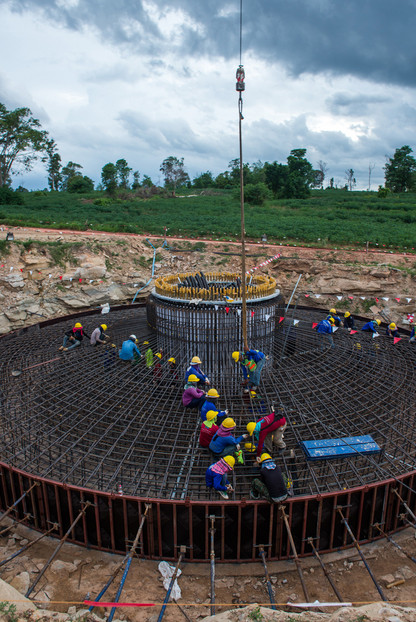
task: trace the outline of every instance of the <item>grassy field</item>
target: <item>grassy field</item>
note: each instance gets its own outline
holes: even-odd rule
[[[180,235],[188,237],[202,237],[227,240],[238,239],[240,226],[240,207],[230,191],[218,192],[214,194],[181,198],[164,198],[157,196],[150,199],[111,199],[98,192],[81,196],[72,194],[35,192],[24,194],[24,206],[0,205],[0,222],[13,226],[24,225],[36,227],[67,228],[82,230],[87,227],[98,230],[156,234],[163,235],[163,228],[168,226],[168,235]],[[265,232],[270,242],[286,243],[290,242],[315,246],[333,246],[362,247],[368,240],[371,246],[410,250],[416,247],[416,194],[391,195],[385,198],[378,197],[376,192],[348,192],[344,190],[326,191],[313,191],[308,199],[286,200],[271,200],[261,207],[246,205],[246,231],[249,238],[258,240]]]

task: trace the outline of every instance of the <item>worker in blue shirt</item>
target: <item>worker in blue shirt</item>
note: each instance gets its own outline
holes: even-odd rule
[[[240,352],[236,351],[232,353],[232,358],[236,363],[240,362],[244,378],[244,383],[245,387],[244,392],[249,392],[249,390],[256,391],[260,382],[260,377],[262,369],[266,360],[266,357],[264,353],[258,350],[251,349],[244,352]]]
[[[378,319],[367,322],[361,329],[363,331],[369,331],[375,333],[373,334],[378,334],[378,328],[381,324],[381,320]]]
[[[416,335],[415,326],[413,326],[410,335],[410,342],[414,343],[415,341],[416,343]]]
[[[208,377],[204,374],[200,368],[200,365],[202,362],[198,356],[194,356],[191,361],[190,365],[187,369],[185,375],[185,383],[188,383],[188,378],[191,374],[195,375],[198,379],[200,383],[210,384]]]
[[[338,316],[335,308],[331,308],[327,317],[326,316],[326,320],[330,320],[330,318],[333,318],[335,323],[335,326],[338,327],[341,325],[341,318]]]
[[[212,388],[207,392],[205,401],[202,405],[200,412],[202,422],[205,422],[207,414],[209,410],[217,411],[217,419],[219,425],[223,418],[227,417],[228,413],[228,410],[220,411],[218,407],[217,401],[220,396],[218,392],[215,388]]]
[[[317,333],[321,335],[323,338],[327,339],[329,343],[331,348],[335,347],[332,335],[335,322],[334,318],[332,316],[328,319],[321,320],[317,325],[316,328]],[[324,348],[324,344],[322,340],[321,345],[321,350],[325,349]]]
[[[132,361],[136,358],[137,359],[141,357],[140,351],[136,345],[136,341],[137,339],[135,335],[130,335],[128,339],[122,343],[122,347],[119,351],[119,358],[124,361]]]

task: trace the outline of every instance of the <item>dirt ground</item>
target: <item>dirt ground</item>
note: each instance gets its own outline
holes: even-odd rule
[[[85,609],[84,600],[95,599],[123,557],[87,549],[66,543],[30,595],[39,607],[65,612],[73,605],[78,609]],[[389,602],[411,607],[416,605],[416,564],[385,539],[362,547],[363,554]],[[270,603],[264,577],[264,566],[260,563],[232,564],[215,564],[216,614],[241,604],[258,603],[267,607]],[[360,603],[382,600],[357,551],[351,549],[324,555],[323,560],[344,601]],[[183,597],[178,601],[181,610],[174,603],[168,606],[164,619],[172,622],[184,619],[201,620],[210,614],[210,565],[184,563],[178,583]],[[46,538],[0,568],[0,578],[24,592],[34,582],[60,541],[53,538]],[[119,602],[142,602],[162,604],[166,594],[158,567],[159,562],[135,558],[132,563]],[[277,603],[306,602],[295,563],[291,561],[268,562],[268,570]],[[309,601],[332,602],[337,600],[317,561],[313,558],[303,558],[301,562]],[[8,534],[0,538],[0,561],[22,548],[27,540],[32,542],[39,534],[19,525]],[[116,619],[154,622],[160,611],[159,607],[117,609]],[[410,556],[416,557],[416,532],[410,528],[395,535],[394,539]],[[101,600],[112,602],[120,584],[121,572]],[[98,608],[94,611],[101,617],[108,615],[109,609]],[[402,580],[401,584],[387,589],[387,584]],[[292,608],[281,606],[285,611],[297,611]]]

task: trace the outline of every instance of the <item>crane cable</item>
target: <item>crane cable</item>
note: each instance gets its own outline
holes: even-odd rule
[[[247,330],[247,314],[246,291],[246,267],[245,244],[245,226],[244,203],[244,187],[243,168],[242,145],[242,134],[243,106],[242,93],[245,89],[244,79],[245,75],[242,63],[242,0],[240,0],[240,63],[236,73],[236,90],[239,94],[238,102],[239,124],[239,153],[240,175],[240,195],[241,217],[241,245],[242,267],[241,285],[242,295],[242,312],[241,316],[244,350],[248,351]]]

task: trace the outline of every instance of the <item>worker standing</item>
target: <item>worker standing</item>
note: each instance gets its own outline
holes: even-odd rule
[[[132,361],[140,359],[142,355],[136,344],[137,338],[133,333],[128,339],[122,343],[122,347],[119,351],[119,358],[124,361]]]
[[[213,437],[220,427],[217,424],[217,420],[218,412],[213,410],[209,410],[206,417],[205,421],[201,425],[199,443],[201,447],[208,448]]]
[[[232,485],[230,483],[227,478],[227,473],[232,471],[235,464],[235,460],[233,456],[226,456],[218,461],[210,465],[205,473],[206,485],[209,489],[213,488],[225,499],[229,499],[228,493],[233,491]]]
[[[330,317],[330,319],[321,320],[316,326],[316,330],[319,335],[321,335],[321,339],[327,339],[329,343],[331,348],[335,347],[334,342],[332,335],[335,323],[334,317]],[[321,342],[321,350],[324,350],[324,344],[325,343]]]
[[[256,458],[258,462],[263,451],[263,445],[271,452],[274,445],[280,449],[287,448],[283,438],[284,432],[287,426],[287,422],[285,417],[279,417],[273,410],[270,414],[264,417],[257,422],[249,422],[247,425],[247,431],[257,446]]]
[[[264,353],[258,350],[251,349],[244,352],[234,351],[231,356],[236,363],[240,363],[244,379],[243,385],[245,385],[244,392],[247,393],[251,390],[256,391],[260,382],[260,377],[262,369],[266,360],[266,357]]]
[[[191,361],[190,366],[187,368],[185,376],[185,382],[187,382],[189,375],[193,374],[198,377],[198,381],[206,384],[210,384],[208,377],[204,374],[200,368],[200,365],[202,362],[198,356],[194,356]]]
[[[260,478],[256,478],[253,480],[250,494],[251,498],[256,499],[266,498],[269,502],[281,503],[287,499],[288,495],[283,476],[280,468],[268,453],[262,453],[260,460]]]
[[[361,330],[364,331],[369,331],[373,333],[378,335],[378,329],[381,324],[381,320],[380,319],[376,319],[368,322],[362,326]]]
[[[399,336],[399,332],[395,323],[393,322],[389,324],[385,331],[386,335],[394,338],[398,338]]]
[[[97,345],[106,343],[106,339],[110,338],[104,333],[107,329],[107,325],[105,324],[101,324],[100,326],[95,329],[94,330],[91,335],[90,340],[90,344],[93,345]]]
[[[188,376],[188,380],[184,387],[184,392],[182,396],[182,403],[185,408],[196,408],[200,409],[205,401],[205,392],[197,387],[199,379],[193,374]]]
[[[236,425],[232,418],[228,417],[222,423],[218,430],[213,437],[210,443],[209,448],[215,457],[219,458],[228,455],[236,454],[239,462],[243,464],[242,452],[240,448],[240,444],[244,439],[248,437],[248,434],[244,434],[236,438],[233,435]]]
[[[331,308],[327,317],[326,316],[326,320],[330,320],[332,318],[334,319],[334,323],[336,327],[340,327],[341,323],[341,318],[338,316],[335,308]]]
[[[205,421],[207,413],[210,410],[218,411],[218,419],[222,421],[228,414],[228,409],[221,411],[218,408],[217,401],[220,396],[218,392],[215,388],[210,388],[206,394],[206,401],[202,404],[200,412],[201,420]]]
[[[344,323],[344,328],[348,330],[348,331],[355,330],[355,322],[353,317],[349,311],[348,311],[344,313],[343,325]]]
[[[91,338],[84,330],[81,323],[77,322],[72,329],[69,330],[65,333],[62,346],[58,350],[67,352],[75,348],[80,346],[84,335],[88,338]],[[68,342],[71,344],[67,347]]]

